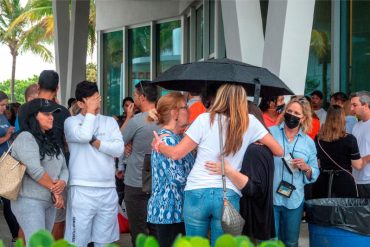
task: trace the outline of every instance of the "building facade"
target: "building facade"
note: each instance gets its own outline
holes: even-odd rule
[[[132,95],[135,83],[146,79],[151,80],[170,67],[177,64],[225,57],[268,68],[277,75],[297,94],[307,94],[319,88],[328,97],[332,92],[341,91],[348,93],[360,90],[370,90],[370,5],[370,1],[354,0],[339,1],[334,0],[163,0],[96,0],[96,26],[98,37],[98,82],[104,97],[104,114],[118,114],[122,111],[121,104],[123,97]]]

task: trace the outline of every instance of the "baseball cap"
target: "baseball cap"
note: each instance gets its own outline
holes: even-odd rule
[[[33,99],[33,100],[27,103],[27,116],[30,116],[39,112],[55,113],[61,111],[61,109],[58,105],[51,101],[50,100],[37,98],[38,99]]]

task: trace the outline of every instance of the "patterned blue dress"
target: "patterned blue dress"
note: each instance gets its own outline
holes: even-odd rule
[[[184,190],[187,177],[194,163],[194,158],[191,153],[179,160],[173,160],[159,153],[152,151],[151,159],[152,173],[152,193],[148,203],[148,212],[147,221],[154,224],[170,224],[183,222],[183,212]],[[157,135],[168,135],[161,138],[166,145],[173,146],[177,145],[181,140],[183,136],[177,135],[170,131],[163,128]]]

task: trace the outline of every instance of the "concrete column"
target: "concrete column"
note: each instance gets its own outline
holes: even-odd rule
[[[72,0],[71,23],[69,37],[68,65],[67,83],[66,92],[66,101],[74,94],[76,86],[80,81],[85,80],[86,76],[86,60],[87,50],[88,28],[90,2],[90,0]]]
[[[221,2],[222,16],[224,25],[224,29],[226,48],[227,57],[231,59],[242,61],[253,65],[260,66],[262,65],[262,61],[264,45],[264,38],[260,4],[259,0],[226,0]]]
[[[65,104],[66,94],[67,77],[68,65],[68,55],[69,33],[70,22],[69,7],[69,1],[59,0],[53,0],[52,3],[53,10],[54,28],[54,41],[55,53],[56,71],[58,72],[60,79],[59,86],[58,97],[61,101],[61,104]]]
[[[295,94],[303,94],[305,85],[309,52],[310,41],[312,28],[315,0],[270,0],[269,4],[266,28],[265,44],[263,56],[263,67],[267,68],[281,78]]]

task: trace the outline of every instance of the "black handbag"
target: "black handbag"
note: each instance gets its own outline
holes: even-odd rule
[[[152,181],[151,162],[151,154],[145,154],[143,163],[142,176],[142,191],[148,194],[150,194],[152,191]]]
[[[221,224],[224,231],[226,233],[236,236],[241,235],[245,223],[244,219],[228,200],[227,198],[226,191],[226,181],[224,169],[224,165],[223,142],[223,137],[221,121],[221,117],[220,113],[218,117],[219,133],[220,146],[221,164],[222,175],[223,189],[223,207],[221,219]]]

